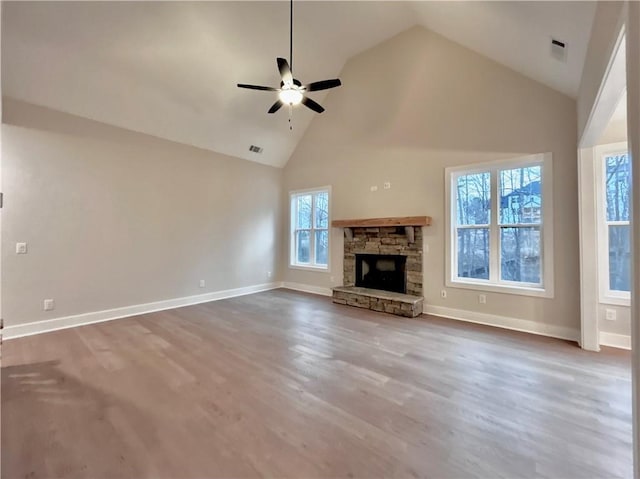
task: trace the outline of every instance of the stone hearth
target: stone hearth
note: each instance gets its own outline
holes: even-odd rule
[[[407,317],[416,317],[423,313],[423,297],[366,288],[354,287],[337,287],[333,289],[333,302],[339,304],[343,304],[376,311],[384,312]]]

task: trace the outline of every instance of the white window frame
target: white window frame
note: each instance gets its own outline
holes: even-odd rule
[[[290,191],[289,194],[290,215],[289,220],[290,231],[289,240],[290,245],[289,260],[289,268],[312,271],[330,272],[331,256],[331,186],[325,186],[314,188]],[[312,209],[311,228],[302,228],[302,230],[310,230],[310,263],[299,263],[295,261],[297,257],[295,236],[297,230],[295,222],[297,219],[297,203],[294,198],[305,195],[312,195]],[[327,192],[328,198],[328,224],[326,229],[328,238],[327,241],[327,265],[315,264],[315,231],[325,231],[325,228],[315,228],[315,194]]]
[[[606,175],[606,166],[604,157],[624,153],[629,153],[627,142],[620,142],[595,147],[596,174],[595,178],[596,184],[597,236],[597,249],[599,296],[599,303],[630,307],[630,292],[618,291],[609,289],[609,225],[629,225],[630,221],[606,221],[606,187],[605,183]]]
[[[553,202],[552,153],[543,153],[527,156],[457,167],[445,168],[445,254],[446,260],[445,281],[446,287],[549,298],[554,298],[553,243]],[[524,226],[540,226],[542,256],[541,269],[541,284],[533,284],[500,280],[501,272],[499,243],[500,238],[498,180],[499,171],[503,170],[536,165],[541,165],[542,199],[542,216],[540,224]],[[456,202],[452,197],[456,190],[454,183],[460,175],[489,172],[491,176],[490,184],[491,192],[491,213],[489,227],[490,241],[490,276],[488,280],[472,278],[457,278],[457,267]]]

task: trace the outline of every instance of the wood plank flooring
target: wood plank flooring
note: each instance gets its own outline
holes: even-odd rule
[[[7,341],[2,350],[2,478],[201,478],[205,477],[386,478],[399,477],[561,478],[632,477],[630,364],[628,353],[610,350],[598,354],[586,352],[567,342],[431,317],[409,319],[332,304],[331,299],[283,290],[274,291]]]

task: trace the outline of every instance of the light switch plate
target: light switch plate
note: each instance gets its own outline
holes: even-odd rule
[[[16,253],[19,254],[27,254],[27,243],[21,242],[17,243],[16,244]]]
[[[46,311],[50,311],[54,309],[55,305],[54,300],[52,299],[45,299],[43,303],[43,309]]]

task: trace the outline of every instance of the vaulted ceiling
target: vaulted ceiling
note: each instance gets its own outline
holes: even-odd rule
[[[288,55],[288,2],[2,2],[2,86],[4,95],[118,126],[233,156],[276,166],[284,166],[316,113],[300,107],[293,110],[293,131],[289,130],[286,108],[271,116],[265,112],[275,100],[273,93],[237,89],[236,82],[277,86],[279,79],[274,58]],[[324,2],[302,1],[295,3],[294,66],[295,76],[305,82],[338,77],[343,66],[351,57],[415,25],[421,25],[570,96],[576,97],[595,9],[595,2]],[[558,61],[549,51],[552,37],[567,43],[567,61]],[[320,103],[329,92],[319,92],[309,95]],[[251,144],[264,148],[261,155],[248,151]]]

